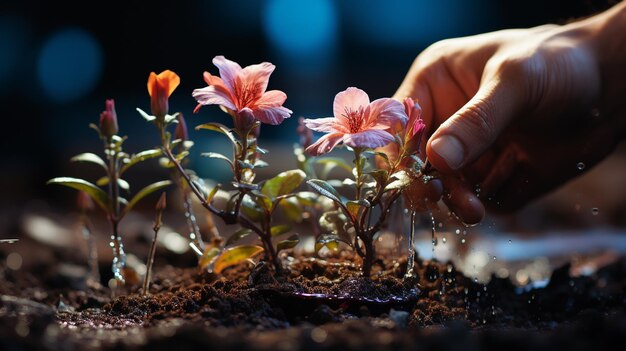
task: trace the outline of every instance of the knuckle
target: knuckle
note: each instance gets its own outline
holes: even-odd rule
[[[461,118],[458,121],[463,123],[464,132],[471,134],[473,138],[478,138],[484,142],[482,143],[490,143],[495,140],[497,131],[495,121],[491,118],[489,113],[490,109],[487,102],[483,100],[466,107]]]

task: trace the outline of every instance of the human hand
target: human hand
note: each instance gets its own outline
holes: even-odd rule
[[[431,136],[423,151],[432,165],[440,171],[446,194],[443,199],[453,212],[468,224],[478,223],[484,215],[484,203],[500,210],[512,210],[549,191],[593,166],[611,152],[623,135],[625,118],[618,118],[624,107],[618,96],[620,88],[624,88],[624,38],[616,28],[623,28],[626,9],[623,3],[604,13],[583,21],[564,26],[543,26],[529,29],[506,30],[469,37],[441,41],[428,48],[418,56],[394,97],[402,99],[408,95],[418,100],[424,111],[423,117]],[[621,66],[614,65],[618,57],[622,57]],[[474,192],[480,187],[480,198]]]

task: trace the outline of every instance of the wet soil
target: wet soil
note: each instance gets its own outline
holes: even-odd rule
[[[62,255],[55,255],[57,260],[15,271],[0,264],[0,350],[162,350],[218,347],[222,350],[289,350],[452,349],[461,350],[486,349],[539,350],[557,347],[574,349],[601,348],[626,341],[626,259],[620,258],[587,276],[571,277],[569,264],[556,269],[546,287],[539,289],[523,289],[515,286],[508,280],[494,277],[485,286],[465,276],[450,263],[418,260],[418,277],[411,280],[402,279],[406,269],[405,261],[379,261],[372,279],[365,279],[360,275],[358,259],[351,257],[323,260],[309,257],[285,258],[286,274],[278,277],[262,262],[253,267],[247,263],[227,269],[222,275],[214,275],[191,268],[157,267],[149,295],[143,297],[136,287],[128,288],[114,297],[107,287],[92,288],[85,283],[85,273],[80,266],[64,261]]]

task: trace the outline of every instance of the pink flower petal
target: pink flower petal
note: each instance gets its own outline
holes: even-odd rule
[[[328,133],[337,132],[336,127],[335,129],[336,123],[336,119],[333,117],[326,117],[328,118],[306,119],[303,121],[305,126],[310,129],[319,132],[324,132]]]
[[[256,105],[261,106],[271,106],[269,107],[278,106],[282,106],[286,100],[287,96],[284,92],[277,90],[272,90],[264,93],[261,97],[256,103]]]
[[[257,106],[252,112],[255,119],[264,123],[273,125],[277,125],[281,123],[285,119],[291,117],[292,111],[282,106],[275,106],[269,107]]]
[[[350,87],[343,91],[338,93],[335,97],[333,107],[333,112],[335,117],[342,123],[345,119],[344,115],[345,115],[347,111],[357,111],[360,109],[365,109],[368,105],[370,101],[368,95],[362,90],[354,87]]]
[[[386,125],[394,132],[398,132],[405,127],[408,119],[403,104],[396,100],[389,98],[382,98],[374,101],[369,105],[365,112],[365,117],[366,121],[364,125],[370,128],[376,125]]]
[[[204,88],[194,90],[192,95],[200,104],[205,105],[220,105],[230,109],[235,110],[236,108],[231,96],[229,92],[220,88],[219,86],[209,86]]]
[[[353,134],[346,134],[343,138],[344,144],[353,147],[371,148],[375,148],[383,146],[393,141],[394,137],[386,131],[380,130],[367,130],[362,132]]]
[[[323,136],[313,144],[306,148],[306,153],[313,156],[318,156],[327,153],[332,150],[335,146],[341,142],[343,135],[342,133],[331,133]]]
[[[237,63],[233,61],[227,59],[223,56],[220,55],[215,57],[212,61],[215,66],[219,68],[220,75],[225,85],[230,91],[234,91],[236,77],[239,75],[242,70],[241,66]]]
[[[266,91],[270,76],[276,67],[272,64],[267,62],[248,66],[242,69],[235,84],[238,85],[238,91],[248,90],[248,92],[260,98],[265,91]]]

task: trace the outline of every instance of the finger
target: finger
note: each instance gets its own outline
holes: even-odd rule
[[[429,159],[435,168],[443,172],[448,173],[459,170],[479,158],[493,143],[501,133],[515,117],[519,109],[522,93],[514,81],[496,78],[483,85],[472,99],[438,128],[428,141],[426,151]]]
[[[484,217],[485,213],[485,209],[482,203],[469,187],[462,181],[454,176],[447,176],[443,175],[442,179],[446,193],[443,197],[444,202],[455,215],[466,225],[474,225],[479,223]]]

